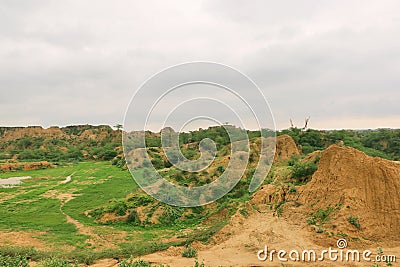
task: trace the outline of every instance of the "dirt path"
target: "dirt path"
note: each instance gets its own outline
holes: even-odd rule
[[[222,229],[213,239],[214,245],[205,246],[201,244],[193,244],[193,246],[198,248],[198,258],[199,262],[211,267],[218,266],[328,266],[372,266],[373,262],[369,264],[365,262],[354,263],[342,262],[332,262],[325,257],[326,260],[322,262],[304,262],[298,263],[291,261],[283,263],[277,260],[276,255],[272,263],[268,260],[263,262],[257,259],[257,251],[263,249],[267,244],[269,252],[273,249],[277,251],[283,249],[288,253],[292,250],[300,251],[313,249],[318,253],[325,249],[330,248],[316,245],[312,240],[311,233],[305,227],[305,226],[294,221],[290,221],[274,216],[271,212],[259,213],[257,212],[252,214],[247,218],[234,218],[231,223]],[[174,267],[187,266],[193,266],[194,259],[182,258],[183,247],[173,247],[165,251],[159,252],[141,257],[140,258],[155,264],[167,264]],[[384,248],[384,252],[388,255],[396,255],[400,257],[400,247]],[[377,250],[376,246],[369,249],[375,253]],[[337,249],[336,244],[330,244],[333,249]],[[362,251],[367,248],[363,248],[359,250]],[[354,246],[350,249],[356,249]]]
[[[58,194],[57,197],[60,201],[60,207],[59,209],[62,214],[66,216],[67,222],[74,224],[78,231],[78,233],[90,236],[91,237],[90,242],[93,246],[96,242],[104,242],[105,240],[95,233],[94,232],[92,228],[84,225],[77,220],[74,219],[63,211],[63,208],[65,204],[80,195],[74,194],[64,193],[62,194]],[[68,176],[67,176],[65,180],[60,183],[65,184],[66,184],[72,180],[72,176],[76,173],[74,173]]]
[[[72,177],[76,172],[72,174],[68,176],[67,176],[65,180],[61,182],[61,184],[65,184],[69,183],[72,179]]]
[[[58,199],[60,203],[59,209],[60,213],[64,215],[68,223],[72,223],[76,228],[78,233],[88,236],[87,242],[90,244],[93,249],[115,248],[119,248],[118,243],[123,242],[126,235],[126,231],[115,230],[111,230],[101,226],[95,227],[91,226],[87,226],[77,220],[73,218],[63,210],[64,205],[75,198],[80,196],[80,194],[74,194],[67,191],[77,190],[75,189],[71,189],[66,191],[62,193],[57,189],[53,189],[45,192],[42,196],[49,198]],[[66,184],[72,181],[72,178],[75,173],[67,176],[65,180],[60,183],[62,184]]]
[[[101,244],[107,244],[111,245],[107,240],[95,233],[92,227],[86,226],[78,221],[74,219],[63,211],[63,207],[66,203],[70,201],[80,195],[68,194],[60,194],[56,197],[60,200],[60,207],[59,209],[62,214],[66,216],[66,218],[67,222],[72,223],[77,229],[80,234],[86,235],[90,236],[89,242],[92,246],[96,247],[96,245]]]
[[[234,218],[232,223],[223,228],[212,240],[216,245],[207,247],[200,244],[194,244],[198,249],[198,256],[199,262],[204,262],[206,266],[268,266],[261,262],[257,259],[257,251],[264,248],[265,244],[269,246],[273,249],[283,249],[287,248],[296,249],[303,249],[316,247],[308,239],[301,225],[291,225],[269,213],[259,213],[257,212],[245,219],[239,218]],[[171,249],[141,257],[142,259],[159,264],[168,264],[171,266],[192,266],[195,260],[181,257],[183,248],[179,249]],[[276,262],[270,266],[276,265]],[[175,253],[170,253],[174,250]]]

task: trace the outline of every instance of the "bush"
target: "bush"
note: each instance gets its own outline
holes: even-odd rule
[[[298,162],[296,163],[295,163],[292,169],[292,178],[294,179],[298,182],[303,182],[310,178],[318,168],[316,163],[312,162]]]
[[[139,260],[135,262],[134,263],[132,258],[128,259],[130,260],[125,260],[118,264],[119,267],[168,267],[170,266],[158,265],[153,265],[153,266],[148,262],[143,260]]]
[[[294,185],[290,185],[289,192],[290,193],[297,193],[297,189]]]
[[[194,267],[205,267],[205,264],[203,263],[199,263],[197,259],[195,261]]]
[[[73,147],[75,148],[70,148],[67,153],[62,157],[67,160],[75,160],[79,161],[83,159],[84,157],[82,152],[79,148]]]
[[[334,210],[335,209],[329,206],[326,209],[322,208],[311,214],[311,218],[310,216],[307,220],[308,224],[313,225],[324,225],[329,219],[330,221],[330,215]]]
[[[134,263],[131,257],[128,262],[126,260],[118,264],[120,265],[117,266],[124,267],[151,267],[151,264],[143,260],[139,260],[135,262]]]
[[[288,162],[288,166],[293,166],[297,164],[298,164],[299,160],[299,156],[297,155],[292,155],[289,160]]]
[[[19,256],[20,255],[12,256],[4,256],[0,255],[0,266],[9,267],[29,267],[29,264],[26,258],[27,257]]]
[[[105,212],[112,213],[113,213],[118,216],[122,216],[126,215],[128,208],[126,201],[123,199],[116,200],[114,199],[104,208],[101,209],[97,212],[101,214]]]
[[[140,225],[140,223],[141,223],[136,210],[133,209],[129,214],[128,219],[127,217],[127,222],[132,224],[135,225]]]
[[[134,207],[145,206],[149,204],[154,202],[154,198],[144,193],[135,193],[134,195],[130,196],[127,200],[130,207]]]
[[[155,169],[163,169],[164,167],[164,163],[162,159],[158,158],[155,158],[151,160],[151,162]]]
[[[360,222],[359,224],[358,219],[357,217],[349,216],[348,219],[349,223],[356,227],[358,229],[362,228],[361,227]]]
[[[166,205],[164,205],[164,211],[162,215],[159,219],[160,223],[161,223],[165,225],[171,225],[176,222],[176,220],[182,216],[184,210],[182,208]]]
[[[6,256],[15,257],[19,257],[23,255],[29,255],[30,257],[31,258],[35,260],[39,258],[40,258],[40,252],[36,250],[32,247],[28,247],[8,246],[0,246],[0,255],[4,257]]]
[[[110,149],[103,151],[103,153],[101,154],[101,158],[104,160],[111,160],[117,156],[118,154],[115,150],[111,149]]]
[[[43,151],[39,149],[34,149],[36,150],[25,150],[20,153],[19,152],[18,159],[21,160],[40,160],[44,159],[44,155]]]
[[[225,168],[221,165],[220,164],[217,168],[217,171],[221,173],[223,173],[225,170]]]
[[[197,257],[197,249],[193,247],[189,246],[183,251],[182,256],[188,258],[193,258]]]
[[[78,267],[78,265],[76,261],[74,265],[72,265],[67,261],[69,260],[53,257],[55,258],[49,258],[44,260],[39,264],[36,266],[41,267]]]

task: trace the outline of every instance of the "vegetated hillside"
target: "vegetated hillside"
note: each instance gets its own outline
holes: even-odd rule
[[[292,138],[285,133],[277,137],[277,145],[275,161],[271,171],[266,179],[262,189],[256,192],[254,196],[248,192],[248,186],[257,163],[256,156],[256,149],[259,137],[255,136],[251,138],[251,150],[250,159],[245,174],[232,191],[223,198],[217,201],[217,209],[207,207],[207,211],[217,212],[225,220],[238,210],[243,210],[247,202],[258,204],[266,204],[278,216],[286,214],[289,207],[299,213],[301,221],[315,227],[314,231],[331,233],[347,235],[351,234],[358,238],[362,237],[373,239],[393,239],[399,229],[400,214],[398,214],[400,202],[400,163],[376,157],[371,157],[356,149],[344,146],[340,141],[339,145],[332,145],[322,151],[315,151],[306,155],[302,154]],[[165,211],[166,207],[155,201],[143,201],[143,195],[138,190],[120,202],[131,209],[131,214],[126,213],[121,214],[122,218],[117,214],[110,215],[107,206],[88,212],[102,221],[113,220],[128,220],[128,216],[140,225],[164,222],[159,218],[173,218],[170,222],[174,224],[183,222],[189,218],[203,218],[210,214],[197,211],[197,215],[193,214],[193,210],[170,207]],[[220,148],[215,161],[207,170],[196,173],[185,172],[177,169],[168,162],[161,148],[155,146],[148,148],[151,160],[156,169],[172,182],[184,186],[197,186],[209,183],[218,177],[223,171],[229,161],[229,145],[224,146],[219,144]],[[195,159],[198,155],[196,148],[198,143],[192,142],[188,144],[182,144],[183,153],[190,159]],[[221,206],[228,209],[223,216]],[[387,224],[386,231],[377,231]],[[311,131],[299,134],[308,135]]]
[[[123,166],[123,158],[121,146],[122,132],[118,130],[114,130],[109,126],[77,125],[79,126],[55,127],[44,129],[38,126],[26,127],[0,127],[0,160],[39,161],[57,162],[62,161],[103,160],[110,160],[119,154],[114,163]],[[317,150],[323,150],[333,144],[342,144],[361,150],[369,155],[394,160],[400,160],[400,130],[385,129],[373,130],[346,130],[324,131],[310,129],[303,131],[297,128],[291,128],[286,130],[278,131],[277,135],[290,135],[305,155]],[[196,144],[206,137],[215,141],[218,149],[230,143],[229,137],[223,127],[211,127],[185,133],[179,135],[181,145],[187,144],[185,152],[189,158],[195,156],[197,152]],[[159,133],[146,132],[146,143],[148,147],[161,147],[161,137]],[[255,137],[260,137],[260,131],[247,131],[250,140]]]
[[[94,159],[105,160],[111,160],[118,154],[116,148],[121,145],[121,131],[115,131],[109,126],[99,126],[81,125],[79,126],[70,126],[62,128],[57,127],[53,127],[46,129],[38,126],[28,127],[0,127],[0,160],[5,161],[15,160],[20,161],[47,161],[51,162],[70,161],[78,161]]]
[[[67,213],[74,223],[63,230],[64,237],[71,235],[68,231],[81,233],[79,247],[72,247],[82,253],[101,248],[104,242],[93,230],[101,228],[107,239],[106,245],[124,251],[107,252],[108,257],[120,257],[128,254],[141,255],[165,249],[172,245],[178,246],[189,245],[200,250],[227,241],[238,251],[247,249],[250,256],[254,259],[254,251],[265,245],[265,238],[285,239],[289,240],[298,234],[312,244],[313,240],[327,240],[348,237],[352,240],[396,240],[395,234],[399,231],[399,163],[372,157],[345,145],[359,146],[370,154],[378,154],[388,158],[398,159],[400,153],[391,146],[397,142],[399,130],[321,132],[313,130],[303,131],[290,129],[278,133],[274,164],[261,189],[254,193],[248,193],[248,187],[257,163],[261,137],[259,132],[249,132],[250,146],[250,159],[246,170],[241,180],[227,195],[208,205],[194,208],[173,207],[159,202],[138,189],[126,169],[122,171],[106,162],[90,162],[71,164],[67,167],[36,171],[37,175],[21,171],[20,175],[31,175],[35,178],[26,184],[33,190],[14,188],[9,192],[2,189],[0,197],[4,200],[1,206],[9,215],[2,219],[14,227],[16,222],[6,219],[24,212],[23,220],[31,220],[30,212],[53,212],[52,218],[64,219]],[[0,140],[3,155],[11,155],[14,160],[38,160],[49,159],[49,151],[60,151],[60,156],[54,160],[110,159],[119,153],[111,162],[123,168],[124,159],[121,153],[121,131],[113,131],[109,126],[74,126],[58,129],[2,128]],[[160,133],[145,132],[147,151],[155,168],[172,182],[184,186],[196,186],[211,182],[224,171],[229,160],[231,146],[228,136],[223,127],[211,127],[207,129],[180,134],[180,148],[187,159],[197,159],[200,155],[198,147],[201,140],[208,138],[215,140],[218,151],[214,162],[209,169],[194,173],[178,170],[167,160],[161,147]],[[288,227],[296,234],[284,237],[285,231],[274,233],[283,225],[299,225],[301,229]],[[129,238],[118,239],[120,244],[107,244],[114,242],[105,229],[113,233],[118,229],[122,237],[127,234]],[[24,203],[29,209],[18,210],[16,195],[21,203],[28,198],[37,201]],[[151,237],[144,247],[138,246],[136,236]],[[22,222],[28,229],[43,229],[42,224]],[[19,158],[30,151],[43,156],[39,158]],[[98,153],[105,149],[114,153],[109,157],[100,157]],[[63,184],[65,176],[73,174],[72,181]],[[50,191],[36,186],[36,183],[44,182]],[[244,248],[238,240],[245,240],[249,247]],[[54,219],[48,229],[60,224]],[[367,140],[374,140],[382,145],[375,146]],[[128,179],[132,185],[126,187],[123,179]],[[65,214],[59,214],[59,204]],[[48,197],[53,203],[47,207]],[[50,175],[62,171],[63,175]],[[78,151],[76,158],[71,151]],[[134,236],[128,234],[136,230]]]
[[[2,164],[2,171],[17,169],[31,169],[30,165],[22,166],[17,161],[41,161],[46,160],[51,162],[93,160],[112,160],[113,164],[123,168],[125,161],[121,147],[122,132],[114,130],[108,126],[97,126],[83,125],[60,128],[56,127],[45,129],[38,127],[14,128],[0,128],[0,155],[4,161],[13,161]],[[293,194],[303,185],[310,181],[313,174],[317,169],[318,162],[323,152],[316,152],[332,144],[349,145],[360,149],[370,154],[393,159],[399,159],[399,146],[400,130],[354,131],[324,131],[310,130],[304,131],[294,128],[278,132],[277,147],[274,166],[266,179],[266,184],[281,184],[281,194]],[[209,168],[200,172],[188,172],[177,169],[167,159],[161,146],[161,133],[145,132],[147,151],[154,167],[168,180],[181,186],[200,186],[211,182],[218,178],[224,171],[229,163],[231,146],[229,136],[223,127],[212,127],[179,134],[180,147],[184,156],[192,161],[200,156],[199,143],[205,138],[209,138],[215,141],[218,152],[214,161]],[[118,221],[128,221],[140,225],[145,225],[157,223],[166,224],[184,222],[190,218],[197,222],[207,215],[200,209],[188,210],[166,206],[156,201],[151,201],[138,189],[123,199],[119,199],[91,210],[84,211],[99,222]],[[250,156],[247,168],[242,178],[230,193],[218,201],[218,208],[213,211],[226,208],[230,210],[226,215],[230,214],[251,197],[248,187],[255,169],[258,163],[258,153],[260,142],[260,133],[256,131],[247,131],[250,142]],[[50,165],[44,162],[33,165],[43,168]],[[279,206],[275,210],[280,213],[283,207],[278,205],[283,199],[274,204]],[[280,194],[276,194],[270,201],[277,198]],[[137,165],[144,163],[138,160]],[[138,149],[137,153],[145,152]]]
[[[242,178],[229,193],[214,203],[205,206],[193,208],[182,208],[169,206],[155,200],[147,195],[140,189],[127,195],[125,199],[120,199],[87,212],[87,216],[94,217],[99,222],[105,223],[126,221],[134,224],[143,226],[156,224],[163,225],[185,225],[207,221],[207,225],[214,231],[223,225],[226,220],[237,211],[238,207],[244,202],[249,200],[252,194],[248,190],[251,181],[258,162],[256,147],[260,145],[260,137],[252,137],[250,147],[250,158],[246,169]],[[226,170],[230,157],[230,145],[221,146],[213,163],[205,170],[198,172],[189,172],[180,170],[173,166],[166,158],[162,148],[154,147],[150,147],[148,150],[153,165],[160,174],[169,181],[178,185],[187,187],[198,186],[210,183],[219,177]],[[290,158],[290,155],[299,155],[299,152],[293,140],[290,136],[284,135],[277,137],[278,146],[275,161],[276,163],[285,162]],[[183,144],[183,153],[190,159],[194,159],[199,153],[194,149],[198,144],[192,142],[188,145]],[[142,149],[138,148],[136,153],[143,153]],[[195,237],[207,239],[211,236],[207,233],[208,237]],[[138,160],[137,165],[144,164]]]
[[[278,134],[289,134],[300,147],[305,155],[317,150],[323,150],[333,144],[341,144],[355,148],[369,155],[394,160],[400,160],[400,129],[388,129],[366,130],[333,130],[327,131],[310,129],[303,131],[297,128],[292,128],[280,131]]]
[[[240,183],[225,197],[196,211],[172,207],[164,208],[155,202],[142,204],[132,209],[136,223],[140,225],[152,224],[165,225],[165,218],[169,218],[168,225],[182,225],[198,217],[198,228],[203,230],[193,232],[185,238],[192,248],[199,250],[199,256],[205,259],[207,264],[227,265],[232,262],[232,254],[238,266],[256,266],[260,265],[253,253],[266,245],[270,248],[298,249],[313,248],[321,251],[329,247],[336,247],[336,243],[339,238],[345,238],[351,248],[367,248],[375,252],[377,247],[391,248],[398,253],[400,246],[398,235],[400,224],[400,163],[368,155],[353,148],[341,145],[332,145],[323,151],[316,151],[307,155],[300,154],[294,140],[287,135],[277,137],[277,152],[274,165],[263,186],[255,193],[241,195],[242,191]],[[152,254],[143,258],[155,263],[167,263],[173,266],[184,266],[189,264],[180,257],[183,249],[173,248],[166,251]],[[331,266],[319,262],[316,266]],[[133,193],[130,198],[139,194]]]

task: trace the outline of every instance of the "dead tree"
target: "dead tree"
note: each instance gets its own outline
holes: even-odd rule
[[[291,129],[295,128],[293,122],[291,118],[290,119],[290,123],[291,127],[289,128],[293,128]]]
[[[305,119],[305,122],[304,127],[301,128],[301,131],[305,131],[307,130],[310,118],[311,117],[309,117]],[[297,128],[294,124],[292,119],[290,117],[290,129],[294,129]]]
[[[310,119],[310,117],[309,117],[305,119],[305,123],[303,129],[302,127],[302,131],[304,131],[308,128],[308,124]]]

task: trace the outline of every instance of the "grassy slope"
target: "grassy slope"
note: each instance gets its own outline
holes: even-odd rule
[[[24,181],[22,185],[14,188],[0,189],[0,231],[28,231],[41,232],[34,236],[45,242],[52,252],[73,259],[88,263],[97,258],[114,257],[128,257],[132,255],[143,255],[159,250],[166,249],[169,245],[182,244],[182,241],[161,241],[180,234],[181,226],[133,226],[123,222],[104,225],[96,223],[93,218],[86,217],[82,212],[100,207],[115,199],[123,199],[137,187],[129,172],[116,167],[107,162],[83,162],[78,164],[45,170],[23,171],[0,174],[0,179],[4,178],[24,176],[29,176],[33,178]],[[114,243],[114,248],[101,244],[95,248],[90,245],[91,236],[78,233],[77,229],[74,224],[67,222],[66,217],[60,210],[60,199],[50,198],[42,194],[56,191],[60,193],[79,194],[76,198],[66,203],[62,210],[71,217],[87,227],[91,227],[94,233],[100,236],[111,236],[116,233],[123,233],[123,239]],[[0,247],[0,255],[16,253],[21,248]],[[48,253],[26,252],[30,255],[41,255],[34,258],[48,257]],[[73,173],[72,181],[66,184],[61,183],[65,178]],[[74,250],[68,252],[64,249],[66,245]]]
[[[88,236],[78,234],[75,226],[67,222],[65,216],[60,211],[60,200],[53,198],[49,198],[41,195],[50,190],[56,190],[61,193],[82,194],[66,204],[63,209],[66,214],[83,223],[94,225],[94,221],[81,214],[85,211],[100,206],[114,198],[124,198],[136,185],[128,172],[120,170],[106,162],[86,162],[66,167],[42,170],[6,173],[0,174],[0,178],[24,176],[30,176],[33,178],[25,181],[21,186],[8,189],[0,188],[0,198],[6,199],[0,202],[0,227],[4,230],[33,230],[47,233],[39,237],[50,244],[55,245],[62,245],[83,246]],[[67,176],[73,174],[72,182],[65,184],[59,184]],[[85,181],[85,184],[78,184]]]

